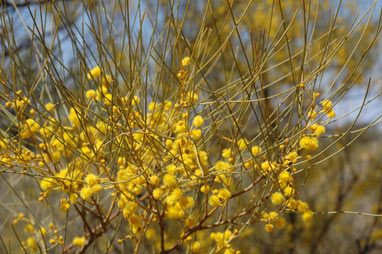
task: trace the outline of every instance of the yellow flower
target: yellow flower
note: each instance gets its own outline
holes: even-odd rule
[[[302,221],[303,219],[304,223],[308,224],[312,221],[313,215],[314,214],[310,211],[306,211],[308,212],[304,212],[302,216]]]
[[[40,125],[32,119],[27,119],[26,121],[26,125],[25,127],[27,130],[32,132],[33,133],[38,132],[40,129]]]
[[[241,138],[237,143],[237,144],[239,148],[239,150],[243,150],[247,148],[248,141],[244,138]]]
[[[315,151],[318,147],[318,139],[315,137],[313,137],[305,136],[301,138],[299,143],[301,148],[313,151],[314,149]]]
[[[91,198],[89,197],[91,197],[93,193],[91,188],[89,187],[85,187],[81,189],[80,195],[82,199],[87,200]]]
[[[179,203],[182,208],[185,209],[192,207],[194,205],[194,201],[192,197],[182,197],[179,199]]]
[[[298,201],[297,207],[297,211],[300,213],[304,213],[309,211],[309,206],[306,202]]]
[[[104,102],[106,106],[110,106],[112,103],[112,94],[108,93],[104,95],[106,96],[105,97]]]
[[[203,126],[204,122],[204,120],[202,116],[198,115],[196,116],[195,117],[193,121],[193,125],[198,128],[201,128],[199,127]]]
[[[275,169],[275,165],[273,165],[273,163],[268,161],[264,161],[266,162],[261,163],[261,169],[267,172],[269,172]]]
[[[200,191],[206,194],[210,191],[210,186],[206,184],[205,183],[202,187],[201,185]]]
[[[191,249],[192,252],[199,252],[201,247],[201,243],[199,241],[195,241],[192,246]]]
[[[163,192],[161,188],[155,188],[153,191],[153,195],[154,199],[158,200],[159,199],[163,196]]]
[[[38,250],[38,246],[35,239],[36,238],[30,237],[27,240],[27,244],[28,248],[33,249],[31,250],[36,251]]]
[[[228,163],[224,161],[217,161],[216,164],[216,170],[220,171],[227,170],[232,166]]]
[[[174,205],[176,206],[172,206],[168,207],[167,212],[166,210],[166,215],[171,219],[178,219],[184,216],[184,211],[180,208],[182,207],[178,207],[178,205]]]
[[[169,174],[165,174],[163,178],[163,182],[166,186],[171,187],[176,185],[176,177],[173,175]]]
[[[298,156],[297,152],[293,151],[295,152],[291,152],[285,156],[286,159],[291,161],[296,162],[296,161],[298,157]]]
[[[29,232],[30,233],[34,231],[34,228],[32,224],[27,224],[24,228],[24,232]]]
[[[274,225],[270,223],[267,223],[265,226],[266,233],[267,232],[272,232],[274,228]]]
[[[191,136],[194,140],[198,141],[202,136],[202,131],[199,129],[195,129],[191,131]]]
[[[325,133],[326,131],[325,126],[321,125],[314,124],[310,126],[310,130],[313,131],[316,136],[319,136]]]
[[[329,110],[331,111],[327,112],[327,116],[330,118],[334,118],[336,115],[335,111],[333,110]]]
[[[157,185],[159,182],[159,177],[156,175],[152,175],[149,179],[149,183],[153,185]]]
[[[309,118],[314,119],[317,117],[317,111],[316,111],[312,109],[312,110],[309,111],[308,116]]]
[[[252,168],[254,164],[253,160],[251,160],[246,162],[245,161],[244,166],[246,168]]]
[[[271,199],[272,204],[276,205],[280,205],[281,204],[285,201],[285,197],[279,192],[276,192],[272,194]]]
[[[77,116],[81,113],[79,112],[75,112],[77,111],[73,108],[70,108],[69,119],[72,124],[73,125],[77,127],[80,127],[81,123],[80,122],[79,116]]]
[[[191,64],[191,58],[187,56],[188,57],[184,57],[181,63],[183,67],[188,66]]]
[[[43,191],[49,191],[53,188],[55,184],[53,180],[54,179],[49,178],[45,178],[40,182],[40,186]]]
[[[55,106],[53,103],[47,103],[45,106],[46,110],[50,112],[53,111],[53,110]]]
[[[175,129],[177,133],[184,132],[186,129],[186,122],[183,120],[181,120],[177,122],[175,126]]]
[[[252,154],[255,156],[261,153],[262,151],[262,149],[258,146],[253,146],[251,149]]]
[[[228,200],[231,196],[231,193],[228,189],[224,188],[222,189],[220,189],[218,193],[218,195],[219,199],[224,201]]]
[[[209,204],[214,207],[220,206],[220,201],[218,196],[216,195],[211,195],[209,199]]]
[[[72,242],[74,246],[83,246],[85,243],[85,238],[83,237],[74,237],[73,242]]]
[[[93,193],[98,193],[102,190],[102,186],[98,184],[94,185],[91,187],[92,194]]]
[[[230,148],[227,148],[223,149],[222,153],[222,157],[226,159],[230,158],[231,156],[232,158],[232,150]]]
[[[149,230],[148,228],[145,235],[147,239],[154,239],[155,235],[156,234],[154,229],[153,228],[149,228]]]
[[[89,99],[95,99],[96,97],[96,91],[94,90],[88,90],[86,93],[86,97]]]
[[[85,178],[85,182],[91,187],[97,184],[98,182],[98,177],[96,175],[92,174],[88,174]]]
[[[277,218],[275,221],[276,228],[281,229],[285,228],[286,224],[286,220],[283,218]]]
[[[329,111],[332,106],[332,102],[329,100],[324,100],[320,102],[322,103],[321,104],[322,106],[324,111],[327,112]]]
[[[198,101],[199,97],[197,93],[193,91],[189,92],[187,94],[187,100],[190,104],[194,104]]]
[[[285,196],[289,197],[294,195],[295,191],[294,188],[290,187],[292,186],[286,186],[288,187],[284,188],[284,192]]]
[[[87,78],[90,80],[92,80],[96,78],[100,77],[101,73],[101,68],[98,66],[94,67],[87,75]]]

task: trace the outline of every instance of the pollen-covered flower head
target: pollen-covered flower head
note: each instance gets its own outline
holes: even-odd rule
[[[299,143],[301,148],[312,151],[316,150],[318,147],[318,139],[315,137],[305,136],[301,138]]]

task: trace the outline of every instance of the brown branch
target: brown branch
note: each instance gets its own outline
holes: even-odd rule
[[[86,233],[85,236],[87,238],[92,236],[90,235],[98,236],[102,235],[104,232],[106,228],[112,220],[116,218],[121,212],[120,209],[110,216],[107,222],[101,223],[91,230],[91,232]],[[73,244],[69,244],[63,251],[63,253],[68,253],[74,246]],[[82,247],[81,252],[82,252],[95,240],[91,241],[90,240]],[[96,238],[95,236],[94,238]]]

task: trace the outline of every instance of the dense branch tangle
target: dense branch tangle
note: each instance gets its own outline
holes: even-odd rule
[[[129,3],[118,1],[86,1],[78,3],[85,19],[71,20],[68,1],[32,1],[20,2],[2,1],[2,7],[27,8],[32,18],[32,27],[24,22],[30,33],[31,48],[37,51],[29,59],[36,60],[36,71],[28,70],[15,49],[6,56],[10,63],[1,74],[2,122],[0,153],[3,177],[29,212],[36,206],[45,211],[52,224],[36,215],[15,214],[13,224],[17,235],[17,226],[28,222],[27,238],[19,242],[27,250],[46,252],[55,248],[67,253],[76,251],[82,254],[94,247],[104,238],[108,241],[101,249],[108,251],[112,248],[127,249],[135,253],[180,253],[189,252],[240,253],[240,249],[231,243],[258,225],[265,233],[282,232],[287,228],[290,214],[296,215],[307,229],[312,223],[314,213],[306,202],[301,199],[306,178],[300,175],[313,165],[312,161],[334,145],[351,132],[357,121],[359,114],[348,129],[324,148],[320,139],[336,116],[334,106],[358,80],[360,67],[381,31],[380,22],[375,27],[375,31],[358,61],[351,63],[354,68],[336,70],[336,56],[349,37],[360,31],[356,49],[364,37],[374,9],[375,4],[340,37],[334,37],[338,29],[335,16],[326,31],[314,31],[318,23],[318,1],[300,9],[288,8],[279,0],[255,9],[255,1],[222,1],[217,9],[212,0],[200,3],[170,1],[157,4],[150,1]],[[38,189],[41,195],[30,202],[13,188],[8,176],[35,180],[34,190]],[[266,11],[271,14],[266,26],[250,27],[249,11]],[[49,37],[44,37],[47,21],[42,18],[48,2],[50,11],[56,19]],[[3,17],[3,45],[8,45],[14,38]],[[336,73],[331,86],[322,85],[323,75],[329,69]],[[71,42],[70,46],[62,44],[62,31]],[[70,63],[62,56],[62,52],[72,52]],[[202,19],[195,18],[195,10],[202,10]],[[365,105],[371,79],[359,113]],[[81,233],[70,229],[79,225],[83,227]],[[304,24],[297,21],[298,15],[304,15]],[[353,51],[343,66],[349,65]],[[325,163],[335,152],[319,162]],[[293,32],[304,31],[301,38]]]

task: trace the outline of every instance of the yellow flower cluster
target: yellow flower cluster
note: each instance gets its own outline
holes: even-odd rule
[[[224,188],[222,189],[216,190],[218,189],[213,190],[213,195],[210,196],[209,203],[210,205],[215,207],[218,206],[222,206],[231,196],[231,194],[229,190]]]
[[[286,225],[286,221],[285,218],[279,217],[279,213],[273,211],[269,213],[265,212],[263,212],[261,218],[262,216],[262,221],[264,221],[266,223],[264,228],[266,232],[273,232],[275,224],[277,229],[284,229]]]
[[[176,100],[151,101],[132,94],[122,96],[113,87],[113,78],[98,66],[88,73],[89,82],[97,87],[85,91],[85,105],[75,104],[63,109],[59,103],[49,102],[43,106],[44,118],[34,118],[35,113],[27,113],[26,109],[31,107],[29,100],[19,95],[17,100],[8,103],[9,107],[22,108],[26,116],[20,123],[20,142],[34,142],[36,150],[21,149],[18,154],[9,150],[15,146],[8,139],[0,140],[2,155],[1,161],[7,165],[20,165],[41,176],[40,185],[42,192],[39,200],[44,201],[53,190],[58,193],[61,211],[68,212],[71,208],[83,207],[84,214],[90,211],[103,211],[101,199],[108,199],[110,212],[116,207],[128,224],[129,234],[117,241],[121,243],[126,239],[137,239],[144,235],[151,241],[157,241],[158,235],[152,224],[175,220],[182,226],[179,230],[181,237],[174,244],[187,242],[191,252],[198,253],[207,243],[186,233],[221,212],[228,211],[232,200],[255,189],[256,183],[265,180],[272,183],[269,194],[257,201],[260,208],[268,202],[278,207],[278,211],[263,212],[261,217],[267,232],[285,228],[286,220],[280,216],[286,210],[300,214],[303,221],[307,224],[312,220],[313,213],[305,202],[298,200],[294,175],[296,171],[295,165],[302,158],[301,154],[319,149],[318,138],[326,132],[324,124],[313,123],[313,112],[306,129],[302,130],[301,138],[292,142],[286,139],[271,147],[266,143],[254,144],[255,140],[243,137],[223,138],[229,143],[223,150],[217,152],[207,146],[206,133],[209,129],[208,124],[214,121],[199,106],[199,94],[194,90],[187,91],[191,57],[186,57],[182,60],[178,78],[181,84],[180,95]],[[226,253],[240,253],[228,244],[237,234],[227,230],[223,232],[212,232],[209,239],[216,242],[217,250]],[[332,102],[322,101],[322,110],[329,116],[332,111]],[[244,182],[242,177],[249,173],[254,183],[245,188],[239,188]],[[74,237],[73,246],[85,246],[85,237]],[[68,113],[66,119],[55,118],[55,111]],[[57,232],[51,244],[63,244]],[[31,237],[26,243],[33,250],[35,245]],[[218,227],[224,216],[215,222]],[[272,156],[273,148],[278,156]]]
[[[93,174],[89,174],[85,177],[84,181],[85,179],[86,186],[81,189],[80,193],[80,197],[84,200],[89,200],[92,195],[96,193],[98,193],[102,190],[102,186],[98,184],[99,180],[97,176]]]

